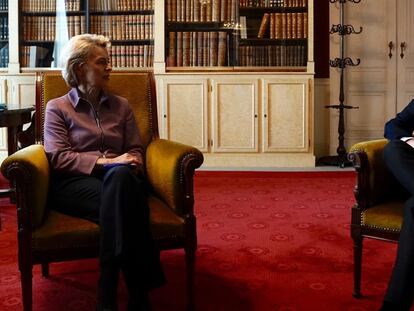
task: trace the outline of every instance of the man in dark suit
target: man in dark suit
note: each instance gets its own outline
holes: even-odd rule
[[[404,209],[404,218],[401,230],[398,247],[396,260],[381,311],[391,310],[395,311],[402,310],[409,310],[413,302],[414,294],[414,132],[414,99],[394,118],[387,122],[385,126],[385,137],[390,140],[384,150],[384,159],[387,166],[402,186],[407,190],[411,196],[406,203]]]

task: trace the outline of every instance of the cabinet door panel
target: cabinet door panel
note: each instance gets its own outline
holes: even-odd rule
[[[396,57],[398,58],[397,65],[397,112],[401,111],[414,97],[414,21],[414,2],[411,0],[398,0],[397,21],[397,29],[398,27],[397,36],[398,40]],[[404,43],[404,47],[400,46]]]
[[[307,152],[309,149],[309,115],[308,84],[307,80],[303,81],[276,81],[264,80],[263,121],[263,152]]]
[[[9,108],[22,108],[33,107],[35,104],[35,79],[34,75],[32,76],[16,76],[11,79],[11,101],[8,105]]]
[[[212,152],[258,152],[257,133],[257,115],[258,97],[257,93],[258,87],[258,79],[241,79],[237,78],[229,80],[223,79],[212,80],[212,121],[213,119],[212,134],[213,139],[212,148]]]
[[[207,81],[204,79],[193,79],[189,80],[173,79],[163,81],[163,92],[161,101],[163,108],[162,118],[163,122],[163,137],[171,140],[176,141],[193,146],[204,152],[208,151],[207,136]]]

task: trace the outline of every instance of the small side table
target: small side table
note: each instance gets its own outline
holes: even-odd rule
[[[14,109],[0,111],[0,127],[7,127],[8,133],[8,155],[10,155],[17,151],[17,137],[18,133],[22,131],[22,128],[24,124],[31,122],[31,112],[35,109],[31,106],[30,108]]]
[[[27,123],[31,122],[31,113],[35,108],[23,108],[21,109],[7,109],[0,112],[0,127],[7,127],[7,131],[8,155],[10,155],[17,151],[18,143],[17,139],[18,135],[22,130],[23,125]],[[0,191],[0,198],[6,197],[10,197],[12,202],[14,193],[13,189],[4,189]],[[1,229],[1,218],[0,220],[0,231]]]

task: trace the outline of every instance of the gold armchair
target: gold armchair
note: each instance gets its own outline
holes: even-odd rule
[[[61,214],[47,206],[50,167],[42,145],[43,139],[44,107],[50,99],[66,94],[68,88],[58,72],[39,73],[36,80],[36,106],[35,139],[37,144],[21,149],[6,159],[1,166],[1,171],[15,186],[18,222],[18,262],[21,278],[24,311],[32,310],[32,268],[34,264],[41,264],[43,276],[48,277],[48,264],[54,262],[98,256],[99,227],[95,223]],[[154,238],[161,250],[184,248],[185,252],[187,285],[187,297],[188,309],[194,309],[194,275],[195,253],[197,245],[196,226],[196,219],[193,212],[194,199],[193,192],[193,171],[203,163],[203,154],[195,148],[159,138],[158,132],[154,77],[151,72],[118,72],[112,74],[108,88],[112,92],[127,98],[133,109],[146,151],[145,169],[150,189],[149,200],[151,226]]]
[[[402,188],[386,167],[383,158],[383,149],[387,143],[387,139],[380,139],[356,144],[351,147],[348,157],[352,163],[357,172],[357,183],[354,189],[356,204],[352,207],[351,228],[351,234],[354,244],[354,286],[353,295],[358,298],[362,295],[360,290],[363,237],[379,239],[387,241],[398,241],[403,215],[403,207],[407,196]]]

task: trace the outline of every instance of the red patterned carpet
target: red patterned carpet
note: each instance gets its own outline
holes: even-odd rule
[[[388,280],[396,248],[395,244],[365,240],[363,271],[363,300],[352,299],[352,243],[349,232],[350,208],[353,203],[354,172],[339,172],[307,173],[228,173],[198,172],[195,182],[199,245],[197,259],[197,310],[270,310],[288,311],[301,310],[342,310],[357,311],[378,309]],[[98,273],[96,260],[84,260],[51,265],[51,277],[45,280],[40,276],[39,267],[34,268],[34,311],[93,310]],[[3,229],[0,233],[0,311],[21,310],[21,297],[19,275],[17,267],[15,208],[2,199],[0,207]],[[162,252],[162,259],[169,282],[166,286],[151,293],[154,310],[184,310],[184,264],[182,251]],[[122,287],[119,293],[122,311],[126,300],[126,290]]]

